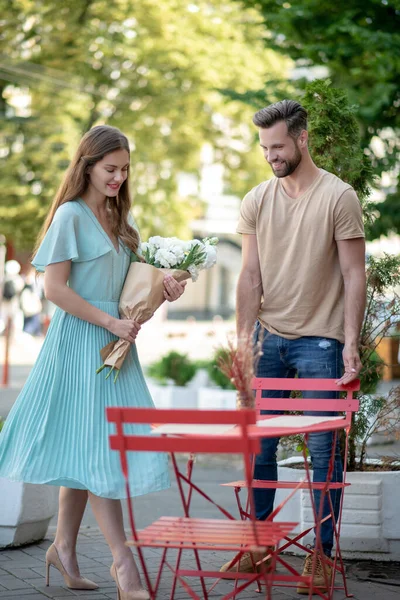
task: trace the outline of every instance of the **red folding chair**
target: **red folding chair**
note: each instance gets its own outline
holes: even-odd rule
[[[316,537],[315,553],[320,549],[319,532],[322,522],[330,518],[332,519],[336,551],[333,560],[326,558],[326,563],[332,565],[332,578],[329,584],[327,596],[316,588],[311,589],[309,597],[313,592],[324,598],[331,598],[334,590],[345,590],[347,598],[353,596],[348,591],[345,571],[340,548],[340,533],[343,507],[344,489],[350,485],[346,480],[349,435],[352,422],[352,415],[359,409],[359,401],[353,396],[360,388],[360,381],[356,380],[345,386],[337,386],[334,379],[276,378],[253,378],[252,386],[256,393],[256,408],[259,412],[263,410],[292,412],[299,411],[325,412],[330,411],[344,414],[344,418],[340,421],[341,427],[345,434],[345,444],[343,466],[343,482],[331,482],[334,464],[337,429],[335,432],[327,483],[315,483],[311,481],[305,446],[303,450],[303,457],[307,475],[306,480],[300,487],[304,489],[321,490],[320,509],[318,515],[312,493],[311,500],[314,516],[314,526],[302,531],[293,538],[286,536],[284,544],[280,547],[276,557],[278,562],[294,575],[299,573],[281,557],[281,553],[294,545],[307,553],[314,551],[299,542],[314,529]],[[262,396],[263,390],[340,392],[347,393],[345,397],[335,399],[281,398],[268,398]],[[254,489],[293,489],[299,487],[298,482],[288,481],[266,481],[253,479],[250,486]],[[240,491],[249,486],[245,480],[221,484],[234,488],[240,516],[243,520],[248,519],[248,499],[244,508],[240,498]],[[334,512],[331,497],[329,491],[336,489],[342,489],[338,521],[335,521]],[[328,499],[330,508],[330,515],[322,519],[322,511],[325,495]],[[343,580],[343,587],[335,585],[335,574],[339,572]],[[267,520],[273,519],[277,513],[276,509]],[[260,414],[259,419],[272,417]],[[310,433],[306,433],[305,438],[306,443]],[[288,585],[277,582],[273,585]],[[252,468],[254,473],[254,458],[253,456]],[[327,576],[325,571],[326,584],[328,584]],[[236,555],[233,565],[238,560]],[[248,498],[252,498],[252,494],[248,494]],[[264,562],[270,557],[266,556]],[[331,417],[326,417],[327,422]],[[319,430],[317,425],[314,430]]]
[[[180,452],[191,453],[242,454],[243,458],[246,485],[250,487],[252,478],[251,461],[253,456],[260,451],[260,442],[247,434],[249,426],[256,423],[256,410],[235,411],[205,410],[167,410],[147,408],[107,408],[107,420],[116,424],[116,433],[110,435],[110,447],[120,453],[121,466],[126,483],[127,500],[132,537],[128,544],[137,548],[144,576],[151,598],[155,599],[160,588],[162,573],[165,567],[173,573],[173,578],[170,598],[174,598],[177,582],[181,585],[191,598],[209,598],[204,579],[208,577],[216,578],[221,573],[202,569],[199,551],[235,551],[240,558],[244,552],[265,551],[287,537],[297,524],[267,521],[263,522],[255,520],[254,501],[249,493],[247,520],[238,520],[222,507],[218,505],[189,478],[179,471],[175,453]],[[184,517],[162,517],[144,529],[138,530],[136,526],[130,492],[127,453],[131,451],[170,452],[183,508]],[[234,589],[220,597],[226,600],[234,597],[253,583],[262,579],[266,586],[266,598],[271,598],[271,576],[264,568],[258,573],[236,573]],[[196,491],[217,507],[225,519],[201,519],[191,517],[189,513],[192,491]],[[155,583],[152,584],[142,548],[162,548],[162,555]],[[124,434],[124,423],[159,423],[159,430],[145,435]],[[193,552],[196,569],[181,568],[182,553],[189,550]],[[198,596],[186,577],[199,577],[201,584],[202,596]],[[169,562],[167,554],[170,549],[178,549],[175,566]],[[185,495],[183,482],[189,485],[189,493]],[[238,579],[246,580],[238,586]]]

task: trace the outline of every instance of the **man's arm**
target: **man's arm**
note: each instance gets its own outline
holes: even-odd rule
[[[354,238],[356,239],[341,240],[337,241],[338,252],[341,271],[344,279],[345,297],[344,319],[345,339],[345,344],[343,352],[343,356],[345,371],[343,377],[336,382],[339,384],[346,384],[358,377],[362,367],[359,355],[359,339],[364,316],[366,300],[365,246],[365,242],[364,238]]]
[[[260,309],[262,294],[262,284],[256,234],[243,234],[242,239],[242,266],[238,281],[236,299],[236,315],[237,335],[239,339],[247,339],[252,332]]]

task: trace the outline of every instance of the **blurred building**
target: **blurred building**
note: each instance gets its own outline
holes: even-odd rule
[[[202,164],[200,181],[196,177],[184,174],[180,182],[180,195],[197,194],[203,201],[206,207],[202,218],[191,222],[193,237],[202,238],[209,236],[215,236],[219,238],[217,263],[212,269],[201,272],[198,280],[194,283],[189,281],[184,295],[175,303],[171,303],[168,307],[168,317],[174,319],[180,319],[192,316],[198,319],[210,319],[217,315],[226,318],[233,317],[235,310],[235,295],[236,285],[241,265],[241,242],[240,235],[236,234],[236,227],[238,222],[241,199],[235,196],[224,194],[224,166],[214,162],[212,146],[205,146],[202,153]]]

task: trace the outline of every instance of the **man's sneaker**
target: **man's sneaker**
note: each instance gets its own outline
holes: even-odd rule
[[[220,568],[220,572],[234,572],[238,571],[244,573],[251,573],[255,571],[253,564],[256,565],[256,569],[259,573],[264,567],[268,572],[271,568],[272,557],[268,557],[262,564],[258,565],[255,564],[260,561],[267,556],[270,552],[245,552],[240,560],[240,565],[238,566],[238,560],[232,567],[231,565],[234,559],[233,559],[225,564]]]
[[[318,588],[320,592],[327,592],[327,587],[324,572],[324,567],[321,559],[319,555],[317,555],[314,575],[313,586]],[[312,576],[314,554],[310,554],[306,557],[302,575],[308,577]],[[302,594],[309,594],[310,588],[308,584],[304,582],[300,582],[297,588],[297,593]],[[328,585],[330,585],[332,576],[332,567],[325,562],[325,569]]]

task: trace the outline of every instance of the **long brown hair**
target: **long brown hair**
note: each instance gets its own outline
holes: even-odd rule
[[[56,195],[38,238],[33,255],[36,253],[43,239],[53,220],[56,210],[64,203],[76,200],[84,194],[89,184],[88,169],[101,160],[108,154],[121,149],[126,150],[130,156],[129,144],[127,138],[119,129],[109,126],[102,125],[93,127],[83,137],[73,158]],[[129,169],[128,176],[119,189],[118,196],[109,200],[108,204],[110,209],[111,225],[113,233],[116,237],[121,239],[126,246],[136,254],[139,246],[139,234],[133,227],[128,224],[128,216],[132,203],[129,186]]]

